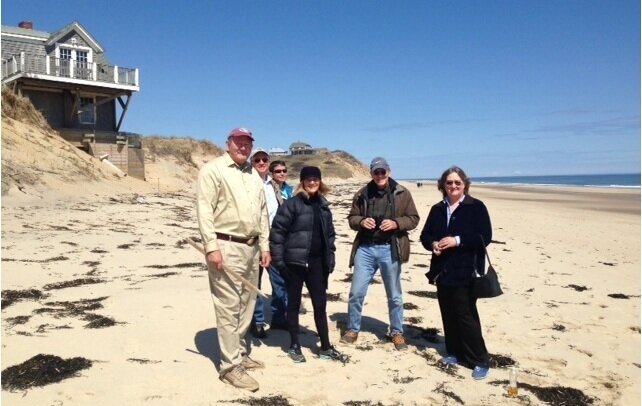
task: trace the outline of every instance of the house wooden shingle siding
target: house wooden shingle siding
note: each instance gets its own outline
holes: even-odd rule
[[[144,158],[139,135],[119,132],[133,93],[140,90],[138,69],[110,64],[102,47],[84,27],[77,22],[73,22],[53,33],[34,30],[31,22],[23,21],[17,27],[1,26],[2,83],[28,98],[47,120],[52,128],[58,131],[65,139],[96,157],[109,153],[109,160],[130,176],[144,179]]]
[[[314,154],[314,150],[312,148],[309,144],[298,141],[291,144],[289,148],[291,153],[291,155],[303,155]]]

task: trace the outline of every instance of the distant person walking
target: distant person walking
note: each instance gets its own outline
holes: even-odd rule
[[[410,191],[390,177],[391,171],[387,161],[381,157],[375,157],[370,164],[371,181],[354,195],[348,221],[351,228],[357,231],[353,244],[349,266],[354,268],[348,303],[348,327],[340,341],[344,343],[353,343],[357,340],[361,325],[363,303],[369,286],[377,270],[380,271],[387,297],[390,327],[387,334],[398,351],[407,348],[403,334],[403,303],[401,283],[401,264],[409,260],[410,252],[409,231],[417,227],[419,221],[419,217]]]
[[[299,327],[299,313],[303,284],[307,287],[312,303],[315,323],[321,343],[320,358],[344,361],[348,358],[335,349],[330,343],[326,310],[328,278],[335,265],[335,232],[329,204],[324,196],[330,189],[322,182],[319,168],[310,166],[302,168],[300,175],[300,182],[294,193],[294,197],[285,201],[279,208],[273,222],[270,237],[270,246],[274,261],[274,265],[285,278],[288,295],[287,312],[288,327],[290,335],[290,347],[287,353],[295,363],[306,362],[305,357],[302,352],[298,337]]]
[[[284,182],[287,178],[287,169],[284,161],[276,161],[271,163],[269,154],[263,148],[256,148],[252,153],[250,160],[251,164],[262,180],[264,189],[270,226],[278,208],[286,199],[292,196],[292,187]],[[286,313],[287,295],[284,279],[272,265],[267,268],[272,290],[271,306],[272,316],[271,329],[287,329]],[[267,338],[264,310],[264,300],[261,296],[257,296],[251,329],[252,336],[259,338]],[[259,289],[261,286],[264,267],[259,266]]]
[[[261,180],[247,162],[254,140],[251,132],[244,128],[236,128],[230,132],[226,143],[227,153],[205,164],[200,170],[197,183],[197,214],[200,231],[206,254],[210,289],[215,309],[221,360],[219,374],[221,380],[239,388],[255,391],[259,388],[259,383],[247,374],[247,370],[265,367],[263,363],[252,359],[248,356],[244,337],[250,326],[257,293],[249,290],[228,273],[235,273],[255,284],[259,283],[257,263],[264,267],[270,266],[269,228],[265,196]]]
[[[489,373],[489,357],[482,334],[480,320],[476,305],[476,298],[471,295],[470,284],[475,271],[483,273],[485,269],[485,246],[490,243],[492,236],[491,221],[486,207],[484,203],[468,194],[471,182],[461,168],[453,166],[442,173],[437,185],[444,199],[431,208],[420,238],[423,246],[433,253],[429,271],[426,275],[431,284],[436,284],[438,300],[443,324],[447,355],[440,360],[446,364],[463,364],[473,369],[472,375],[473,379],[484,379]]]

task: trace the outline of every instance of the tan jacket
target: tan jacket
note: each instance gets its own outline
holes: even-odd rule
[[[222,156],[214,159],[203,166],[200,171],[197,182],[197,215],[199,227],[204,246],[206,252],[219,250],[216,233],[222,233],[242,238],[258,237],[260,251],[269,251],[269,226],[264,189],[260,177],[255,174],[253,168],[247,163],[241,166],[237,165],[227,153]]]

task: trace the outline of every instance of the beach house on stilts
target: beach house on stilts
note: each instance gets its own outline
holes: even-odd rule
[[[41,112],[51,126],[66,140],[96,157],[105,157],[129,176],[145,179],[144,157],[140,135],[120,131],[133,94],[140,90],[138,69],[110,64],[101,45],[79,22],[73,22],[53,33],[35,30],[31,21],[23,21],[16,27],[3,25],[1,30],[2,84],[29,98],[34,106]]]

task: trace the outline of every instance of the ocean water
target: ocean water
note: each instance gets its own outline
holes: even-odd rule
[[[604,174],[582,175],[557,175],[535,176],[518,176],[496,177],[472,177],[471,181],[475,184],[521,185],[566,186],[589,187],[636,188],[640,188],[641,184],[641,173],[635,174]]]

